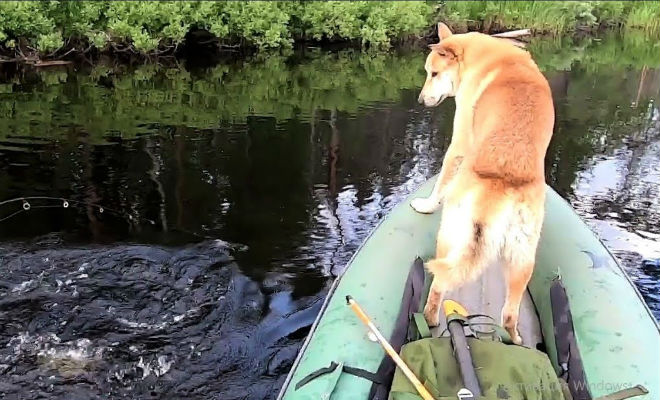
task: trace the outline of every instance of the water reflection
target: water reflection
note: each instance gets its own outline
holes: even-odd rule
[[[419,107],[415,101],[423,76],[423,53],[370,54],[307,50],[289,57],[270,55],[203,68],[171,68],[110,66],[74,67],[43,71],[3,68],[0,73],[0,200],[28,195],[61,196],[122,211],[119,215],[89,207],[33,209],[0,223],[0,324],[9,327],[0,333],[0,392],[82,396],[200,396],[211,393],[227,398],[273,398],[317,312],[328,285],[379,220],[406,195],[437,171],[450,138],[453,102],[433,111]],[[659,279],[656,266],[640,267],[643,257],[658,257],[660,178],[658,108],[660,72],[652,43],[632,38],[577,43],[536,41],[530,47],[553,87],[558,125],[547,158],[548,180],[619,256],[656,314],[660,318]],[[2,206],[0,218],[16,210]],[[218,237],[234,245],[215,242]]]

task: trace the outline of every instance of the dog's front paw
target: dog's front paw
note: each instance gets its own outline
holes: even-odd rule
[[[410,203],[412,208],[416,211],[420,213],[427,214],[432,213],[439,208],[439,203],[429,199],[425,198],[415,198]]]

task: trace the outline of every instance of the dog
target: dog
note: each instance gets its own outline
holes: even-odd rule
[[[532,274],[544,216],[545,188],[544,160],[554,128],[554,108],[550,86],[529,53],[506,40],[475,32],[454,35],[444,23],[438,23],[439,43],[431,45],[425,64],[426,79],[418,100],[427,107],[437,107],[446,97],[454,97],[456,104],[452,137],[436,182],[429,198],[414,198],[410,205],[419,213],[432,213],[442,206],[442,218],[438,233],[435,257],[424,264],[434,278],[423,314],[431,327],[439,324],[439,306],[445,292],[476,278],[494,261],[502,260],[507,289],[506,298],[501,315],[501,323],[516,344],[521,344],[522,340],[517,329],[520,304]]]

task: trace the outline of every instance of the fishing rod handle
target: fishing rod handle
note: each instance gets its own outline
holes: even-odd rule
[[[405,375],[415,387],[418,392],[424,400],[435,400],[433,397],[409,368],[389,343],[384,337],[366,314],[352,297],[350,295],[346,296],[347,303],[360,319],[371,331],[376,337],[381,345],[395,362],[399,368],[403,371]]]

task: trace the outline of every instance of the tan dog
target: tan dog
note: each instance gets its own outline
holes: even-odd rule
[[[445,156],[438,179],[429,198],[415,198],[411,205],[419,213],[432,213],[443,203],[441,226],[438,233],[436,257],[425,264],[434,277],[424,313],[429,325],[436,326],[439,321],[439,305],[445,292],[479,276],[487,265],[499,259],[503,261],[508,292],[502,312],[502,324],[517,344],[522,342],[517,329],[520,303],[534,268],[536,251],[544,215],[545,188],[544,159],[553,131],[554,111],[550,87],[529,54],[507,41],[479,33],[454,34],[441,22],[438,26],[440,43],[430,46],[432,50],[426,61],[427,78],[418,100],[428,107],[438,106],[447,96],[454,96],[456,103],[452,140]]]

